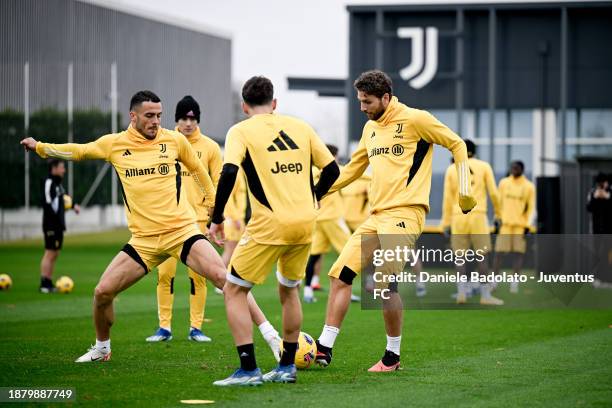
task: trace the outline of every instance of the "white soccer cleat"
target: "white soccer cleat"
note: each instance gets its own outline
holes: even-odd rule
[[[493,296],[488,296],[490,297],[481,297],[480,302],[481,305],[485,305],[498,306],[504,305],[504,301],[501,299],[497,298]]]
[[[74,361],[78,363],[95,362],[105,362],[110,360],[111,356],[111,351],[105,352],[100,350],[95,346],[91,346],[87,353],[86,353]]]
[[[277,333],[276,336],[267,341],[268,344],[273,353],[274,357],[277,362],[280,362],[281,351],[280,346],[282,340]]]

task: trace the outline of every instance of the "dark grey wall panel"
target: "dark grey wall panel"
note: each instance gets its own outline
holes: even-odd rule
[[[67,108],[67,67],[71,61],[74,65],[74,108],[94,108],[110,111],[111,63],[117,62],[118,90],[118,109],[122,116],[122,127],[127,124],[129,101],[132,94],[141,89],[151,89],[160,95],[165,110],[163,126],[174,127],[174,109],[177,101],[186,94],[191,94],[200,102],[203,112],[202,126],[207,133],[218,139],[222,139],[232,120],[231,91],[231,40],[214,35],[175,26],[72,0],[2,0],[0,4],[0,79],[2,86],[0,94],[0,110],[8,108],[23,110],[23,65],[27,60],[30,65],[30,110],[34,111],[46,107]]]

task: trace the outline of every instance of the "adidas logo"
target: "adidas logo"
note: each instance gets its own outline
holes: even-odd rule
[[[240,357],[247,357],[249,356],[248,353],[244,352],[243,351],[240,355]]]
[[[371,135],[371,138],[373,138],[377,135],[375,135],[375,131],[373,131]]]
[[[402,228],[406,228],[406,226],[404,222],[402,221],[397,224],[395,225]]]
[[[280,136],[275,138],[273,141],[273,144],[266,149],[271,152],[277,151],[290,150],[295,150],[300,149],[291,138],[285,132],[281,130],[279,133]]]
[[[122,156],[128,156],[133,154],[128,150],[130,149],[126,149],[124,153],[123,152]]]

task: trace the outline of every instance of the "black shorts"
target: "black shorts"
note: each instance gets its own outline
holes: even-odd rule
[[[64,231],[60,230],[44,230],[45,249],[52,250],[59,250],[62,248]]]

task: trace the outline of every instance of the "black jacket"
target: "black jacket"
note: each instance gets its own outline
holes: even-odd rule
[[[598,198],[594,198],[595,187],[589,193],[587,199],[587,210],[592,213],[593,234],[612,234],[612,191],[609,187],[606,192],[611,193],[610,199]]]
[[[43,230],[65,231],[65,221],[64,198],[65,191],[61,183],[63,178],[49,175],[44,181],[42,186],[43,192],[42,196],[43,218]]]

